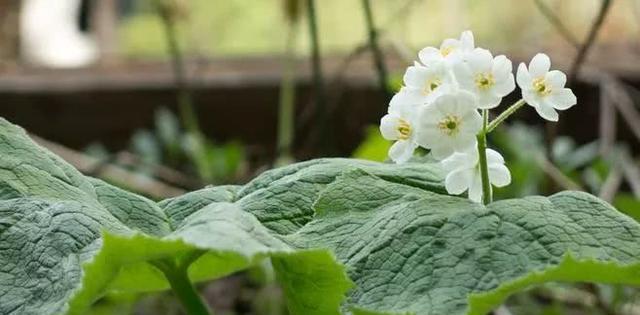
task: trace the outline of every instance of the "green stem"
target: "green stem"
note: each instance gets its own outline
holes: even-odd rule
[[[492,202],[492,194],[490,180],[489,182],[488,166],[486,154],[487,143],[486,136],[487,132],[488,114],[488,110],[482,110],[483,120],[483,126],[482,131],[478,134],[477,138],[477,142],[479,158],[479,162],[482,184],[482,191],[483,199],[482,197],[483,204],[487,205]]]
[[[486,129],[486,133],[490,133],[492,131],[501,123],[514,113],[526,103],[524,99],[521,99],[515,103],[509,107],[509,108],[504,111],[496,118],[492,121],[491,122]]]
[[[316,117],[318,117],[319,126],[319,138],[321,150],[326,153],[329,149],[329,142],[331,138],[330,134],[331,130],[328,126],[328,115],[327,110],[323,76],[321,62],[321,57],[317,21],[317,16],[315,6],[315,0],[307,0],[307,14],[309,31],[311,42],[312,54],[311,58],[312,62],[313,81],[316,105]]]
[[[200,130],[187,80],[183,56],[179,46],[175,24],[170,9],[167,4],[160,0],[157,0],[158,11],[162,20],[164,28],[164,32],[167,43],[167,49],[172,61],[172,68],[175,81],[177,96],[177,100],[180,116],[185,127],[190,133],[200,137]]]
[[[162,271],[169,283],[173,291],[188,315],[210,315],[211,313],[198,294],[188,277],[186,266],[182,265],[179,266],[172,261],[168,260],[163,260],[155,263],[156,266]]]
[[[295,69],[295,42],[297,31],[297,21],[289,21],[288,30],[286,41],[285,61],[283,75],[280,88],[280,97],[278,127],[278,135],[277,152],[278,158],[276,164],[281,165],[289,164],[292,160],[291,149],[293,141],[294,133],[295,93],[295,83],[294,79]]]
[[[377,72],[380,90],[387,99],[387,100],[391,98],[391,94],[387,86],[387,70],[384,61],[384,57],[378,43],[378,32],[374,23],[370,0],[362,0],[363,9],[364,9],[366,25],[368,32],[369,45],[371,50]]]

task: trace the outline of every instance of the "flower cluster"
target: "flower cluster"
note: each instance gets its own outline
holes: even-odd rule
[[[486,148],[486,143],[480,143],[489,131],[488,110],[499,106],[503,98],[514,90],[517,82],[522,91],[522,99],[496,119],[497,124],[525,103],[533,107],[545,120],[558,121],[558,110],[564,110],[576,104],[576,97],[570,89],[565,88],[566,76],[558,70],[550,70],[550,58],[544,54],[537,54],[528,65],[520,64],[514,79],[512,62],[504,55],[493,56],[489,50],[475,47],[473,34],[469,31],[464,31],[459,39],[445,39],[439,48],[427,47],[420,51],[416,62],[406,70],[401,90],[392,98],[386,115],[381,120],[380,129],[384,138],[395,141],[389,152],[390,158],[397,163],[407,162],[419,146],[429,150],[434,158],[440,160],[448,174],[445,181],[446,190],[452,194],[460,194],[467,191],[470,199],[480,203],[483,196],[483,165],[486,183],[499,187],[509,185],[511,178],[503,158],[498,152]]]

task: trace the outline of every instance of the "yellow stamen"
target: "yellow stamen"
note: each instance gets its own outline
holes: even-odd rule
[[[408,140],[411,134],[411,127],[408,122],[402,119],[399,119],[399,124],[398,122],[397,130],[399,134],[398,139],[401,140]]]
[[[446,47],[442,47],[440,50],[441,55],[444,57],[445,57],[451,53],[454,49],[454,47],[448,46]]]
[[[482,90],[486,90],[492,87],[495,83],[494,76],[490,73],[483,73],[476,75],[475,82],[477,87]]]
[[[542,96],[545,96],[550,94],[551,92],[551,88],[546,82],[543,78],[537,78],[533,80],[533,87],[536,92]]]
[[[441,80],[436,78],[435,78],[425,82],[425,84],[422,90],[422,94],[424,95],[428,95],[429,94],[439,87],[441,84]]]
[[[438,127],[441,131],[443,133],[449,136],[456,135],[459,131],[461,123],[461,119],[458,116],[448,115],[438,123]]]

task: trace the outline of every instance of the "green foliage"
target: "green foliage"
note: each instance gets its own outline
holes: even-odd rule
[[[388,152],[390,147],[392,143],[382,137],[378,128],[374,126],[370,126],[372,127],[367,128],[366,133],[364,140],[353,153],[353,157],[355,158],[382,162],[388,160]]]
[[[500,201],[485,206],[444,194],[441,171],[434,164],[414,163],[395,165],[349,159],[318,159],[268,171],[246,185],[210,187],[157,203],[80,174],[59,158],[34,144],[21,129],[1,120],[0,131],[0,314],[80,314],[107,292],[140,292],[167,289],[167,283],[157,265],[167,262],[186,268],[191,281],[213,279],[254,266],[270,258],[292,314],[386,314],[485,314],[512,293],[547,281],[588,281],[640,285],[640,225],[591,195],[568,191],[548,197],[532,197]]]
[[[131,148],[134,153],[142,158],[148,165],[142,165],[138,171],[147,172],[146,166],[160,164],[182,169],[186,168],[197,175],[200,180],[207,183],[232,182],[241,172],[246,165],[246,154],[244,148],[240,143],[233,141],[221,144],[215,143],[203,137],[197,137],[181,129],[177,117],[165,107],[155,112],[155,128],[154,132],[147,130],[138,130],[131,139]]]

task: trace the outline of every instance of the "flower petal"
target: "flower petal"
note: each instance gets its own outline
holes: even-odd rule
[[[503,97],[511,93],[515,88],[515,81],[513,75],[511,74],[512,75],[508,76],[506,80],[496,81],[493,90],[497,95]]]
[[[542,53],[537,53],[532,59],[529,65],[528,69],[530,74],[533,78],[544,77],[550,68],[550,59],[546,54]]]
[[[404,84],[408,87],[419,89],[422,89],[424,86],[428,76],[427,68],[423,66],[409,66],[406,71],[404,75],[403,80]]]
[[[497,187],[503,187],[507,185],[511,182],[511,176],[510,172],[506,166],[502,164],[489,164],[488,169],[489,177],[491,184]]]
[[[393,112],[397,113],[403,117],[410,117],[415,114],[420,105],[424,104],[427,100],[418,90],[405,87],[403,87],[400,91],[393,96],[390,102],[389,108],[389,112]]]
[[[472,170],[459,170],[453,171],[448,174],[445,179],[445,188],[449,194],[457,195],[462,193],[468,189],[471,181],[471,176],[473,175]]]
[[[460,132],[456,137],[450,140],[453,144],[453,148],[458,152],[464,152],[476,146],[477,142],[476,141],[476,134],[474,133],[466,133]]]
[[[457,170],[472,169],[477,165],[478,158],[477,154],[477,150],[470,150],[462,153],[458,151],[440,162],[442,167],[445,171],[450,172]]]
[[[493,58],[491,52],[485,49],[479,48],[475,48],[467,57],[467,63],[472,70],[473,73],[487,73],[491,71]]]
[[[518,67],[517,72],[516,79],[519,87],[523,90],[528,90],[532,88],[532,84],[533,80],[525,64],[524,63],[520,63]]]
[[[493,59],[492,68],[491,70],[495,80],[497,81],[501,81],[505,80],[509,77],[513,77],[512,70],[513,72],[512,62],[507,57],[503,55],[499,55]]]
[[[489,109],[497,107],[500,103],[502,99],[503,98],[490,91],[484,91],[477,94],[478,98],[478,108],[483,109]]]
[[[482,185],[481,178],[479,172],[480,171],[475,171],[472,177],[468,193],[468,198],[473,201],[479,203],[481,202],[482,196]]]
[[[413,155],[416,145],[409,141],[405,140],[401,140],[395,142],[391,147],[389,151],[389,156],[394,162],[399,163],[404,163],[408,161]]]
[[[425,47],[419,52],[418,56],[421,63],[428,67],[432,63],[437,61],[441,61],[443,58],[440,52],[440,50],[434,47]]]
[[[391,113],[382,117],[380,124],[380,130],[383,137],[388,140],[394,140],[398,139],[399,134],[397,128],[399,121],[400,117],[395,113]]]
[[[491,165],[492,164],[504,164],[505,160],[504,159],[500,153],[492,149],[486,149],[487,163]]]
[[[482,127],[482,116],[475,109],[466,113],[462,117],[462,123],[460,127],[460,131],[475,134],[479,132]]]
[[[460,86],[460,88],[470,91],[475,88],[474,79],[472,71],[468,64],[464,62],[460,62],[454,64],[452,68],[456,80]]]
[[[550,96],[551,100],[553,103],[553,107],[560,110],[565,110],[576,104],[577,102],[576,96],[574,94],[571,89],[567,88],[563,88],[559,90],[554,90]]]
[[[454,153],[454,151],[452,147],[443,143],[443,140],[438,141],[436,140],[438,142],[433,143],[431,147],[428,149],[431,149],[431,153],[434,158],[438,160],[442,160],[450,156]]]
[[[538,106],[538,103],[542,102],[542,100],[538,95],[537,93],[532,90],[522,89],[522,96],[526,103],[531,106],[536,107]]]
[[[475,45],[474,42],[474,37],[473,33],[469,30],[463,31],[460,37],[460,41],[461,49],[464,50],[468,51],[473,50]]]
[[[548,72],[545,76],[545,81],[549,83],[551,85],[552,89],[559,89],[564,87],[567,79],[565,74],[562,72],[558,70],[553,70]]]
[[[543,118],[550,121],[558,121],[559,116],[555,109],[545,100],[536,103],[534,107],[539,115]]]
[[[461,90],[454,94],[453,93],[455,106],[450,106],[451,110],[449,111],[456,114],[463,115],[470,111],[476,111],[477,105],[477,100],[474,94],[466,91]]]

